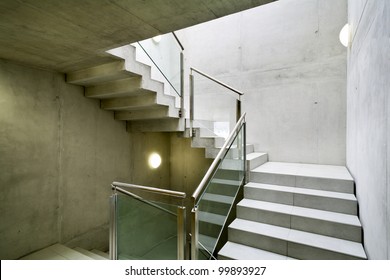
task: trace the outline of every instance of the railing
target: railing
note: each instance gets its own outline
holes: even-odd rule
[[[198,187],[194,192],[191,197],[193,208],[191,214],[191,259],[214,259],[217,250],[227,224],[229,220],[229,216],[241,188],[245,184],[246,164],[246,130],[245,113],[240,118],[213,162]]]
[[[111,186],[113,193],[110,199],[110,259],[178,259],[182,260],[185,258],[186,242],[186,209],[184,206],[185,193],[168,190],[117,182],[113,182]]]
[[[182,44],[175,33],[173,32],[167,34],[161,35],[153,38],[138,42],[135,46],[139,46],[143,51],[144,56],[141,55],[137,58],[141,60],[150,60],[159,73],[152,73],[155,75],[162,75],[156,78],[164,81],[170,86],[165,87],[166,94],[176,94],[180,99],[180,104],[177,104],[180,108],[181,115],[184,117],[184,53],[184,48]]]
[[[236,101],[235,104],[235,120],[227,120],[233,123],[237,122],[241,116],[241,97],[244,93],[205,73],[195,68],[190,68],[190,132],[192,137],[193,123],[195,119],[206,119],[216,121],[224,121],[224,118],[227,119],[233,114],[230,111],[231,103],[224,97],[228,97],[225,93],[232,93]],[[195,85],[194,72],[207,79],[206,81],[199,81],[198,84],[201,89],[198,94],[195,94]],[[204,100],[199,103],[196,107],[204,110],[199,115],[201,116],[195,116],[195,97],[199,99],[203,94]],[[224,116],[221,116],[222,113],[217,110],[221,108],[221,111],[226,112]],[[225,92],[220,92],[221,87],[228,90]],[[211,84],[205,82],[208,81],[214,82]],[[211,116],[210,113],[218,115],[216,116]],[[219,106],[214,106],[217,102]],[[220,88],[215,87],[216,85]]]

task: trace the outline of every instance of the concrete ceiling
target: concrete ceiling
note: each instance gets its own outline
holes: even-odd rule
[[[93,65],[110,59],[104,51],[116,47],[187,27],[271,2],[276,0],[0,0],[0,58],[55,71],[65,72]]]

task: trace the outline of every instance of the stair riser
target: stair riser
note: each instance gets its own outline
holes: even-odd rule
[[[224,195],[231,196],[235,196],[238,188],[238,186],[223,184],[211,183],[211,184],[207,190],[208,194],[209,193]]]
[[[196,148],[205,148],[214,147],[214,144],[215,142],[213,138],[200,138],[196,137],[194,138],[193,138],[191,143],[191,147]]]
[[[295,258],[303,260],[359,260],[361,259],[350,255],[342,254],[337,252],[331,251],[326,250],[310,246],[291,242],[288,242],[288,253],[289,257]]]
[[[241,179],[242,179],[242,172],[235,170],[221,169],[220,168],[214,176],[214,178],[221,179],[231,180],[238,181]]]
[[[121,96],[128,94],[129,96],[133,92],[141,88],[141,78],[137,77],[138,78],[134,78],[122,80],[114,81],[99,85],[87,87],[85,90],[85,96],[92,98],[107,98]]]
[[[212,213],[222,215],[227,215],[227,212],[228,214],[230,208],[230,204],[220,202],[210,201],[202,201],[202,202],[199,206],[198,210],[200,211]]]
[[[240,206],[238,204],[237,209],[237,217],[243,219],[263,223],[309,232],[357,242],[361,242],[361,227],[327,221],[282,213],[275,212]]]
[[[125,61],[118,61],[110,63],[90,68],[73,72],[67,74],[67,82],[69,83],[86,86],[99,83],[102,83],[118,79],[130,77],[130,76],[135,75],[125,70]]]
[[[320,190],[329,191],[354,194],[354,185],[353,181],[332,179],[312,177],[307,177],[290,175],[269,173],[261,172],[250,172],[250,180],[251,182],[267,184],[275,185],[279,185],[304,188]]]
[[[221,231],[222,227],[219,225],[211,223],[209,223],[205,221],[199,221],[199,234],[201,234],[216,238],[218,237]]]
[[[238,243],[260,249],[265,250],[290,257],[298,259],[323,260],[332,259],[336,260],[355,259],[359,259],[359,258],[352,256],[332,251],[325,250],[319,248],[292,242],[286,240],[254,233],[243,231],[233,228],[229,228],[229,241]]]
[[[348,214],[353,215],[357,215],[357,203],[356,201],[311,195],[288,192],[277,191],[265,189],[253,188],[245,186],[244,191],[244,196],[245,198],[263,201],[303,207],[334,212]]]
[[[266,250],[275,253],[283,255],[287,255],[287,241],[267,236],[257,234],[250,232],[248,232],[233,228],[229,228],[228,231],[229,241],[249,246],[260,249]]]
[[[239,150],[236,148],[231,148],[229,152],[226,156],[227,159],[236,159],[241,154]],[[215,158],[217,155],[220,149],[218,148],[207,148],[206,151],[206,158]],[[246,147],[246,154],[249,154],[254,152],[254,145],[251,144],[247,144]]]
[[[263,155],[255,158],[251,160],[247,160],[247,170],[251,170],[260,166],[268,161],[268,155],[266,154]]]

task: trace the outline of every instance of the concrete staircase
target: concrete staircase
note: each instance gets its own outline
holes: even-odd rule
[[[219,253],[218,259],[266,259],[270,260],[279,259],[367,259],[362,243],[362,228],[357,213],[358,204],[354,192],[354,181],[346,168],[341,166],[334,166],[288,163],[268,162],[256,168],[252,168],[250,175],[250,181],[244,188],[244,199],[237,204],[237,217],[229,226],[229,240]]]
[[[109,254],[95,249],[91,250],[87,250],[79,247],[73,248],[73,249],[58,243],[33,253],[21,258],[21,260],[109,260]]]
[[[67,82],[71,84],[80,85],[85,87],[85,96],[89,98],[99,99],[101,108],[105,110],[113,111],[115,120],[127,121],[127,127],[129,131],[168,131],[184,131],[184,118],[181,118],[181,112],[175,105],[175,96],[164,94],[164,83],[151,79],[151,67],[136,60],[136,48],[130,45],[123,50],[126,52],[126,60],[117,57],[113,57],[111,62],[96,66],[71,72],[66,75]]]

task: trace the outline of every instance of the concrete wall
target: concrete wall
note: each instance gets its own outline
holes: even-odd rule
[[[124,122],[114,122],[112,113],[100,110],[98,101],[86,99],[83,95],[83,88],[66,84],[64,75],[26,67],[0,60],[0,259],[11,259],[20,257],[30,252],[57,242],[86,247],[94,246],[107,248],[108,240],[108,197],[110,193],[109,185],[114,180],[130,180],[131,176],[129,135],[126,131]]]
[[[338,38],[339,32],[347,20],[347,0],[281,0],[270,4],[193,27],[178,32],[179,38],[184,38],[188,64],[214,76],[234,87],[245,92],[243,100],[243,111],[247,112],[248,120],[248,142],[255,144],[255,150],[268,152],[271,161],[297,162],[345,165],[346,101],[346,50],[340,43]],[[226,104],[235,104],[228,101],[220,102],[219,98],[214,96],[202,105],[209,114],[218,115],[218,111],[226,110]],[[194,86],[199,89],[196,98],[201,99],[211,95],[201,83]]]
[[[390,3],[386,0],[371,1],[363,0],[348,1],[349,22],[352,29],[352,41],[350,45],[348,62],[347,141],[347,165],[355,179],[357,196],[359,201],[360,215],[364,231],[364,245],[369,259],[390,259],[390,118],[389,78],[390,68],[390,30]]]

